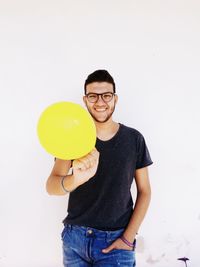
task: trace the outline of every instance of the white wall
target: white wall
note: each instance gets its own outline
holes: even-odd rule
[[[200,147],[199,136],[200,132],[199,121],[200,21],[200,2],[193,0],[187,1],[179,0],[159,1],[103,0],[99,1],[89,0],[82,1],[74,0],[40,0],[28,1],[0,0],[0,121],[1,125],[0,138],[1,155],[0,204],[0,267],[55,267],[62,266],[62,260],[60,234],[62,227],[61,221],[65,217],[67,208],[67,197],[49,197],[45,191],[45,182],[53,165],[53,158],[45,152],[39,144],[36,133],[36,126],[40,113],[51,103],[63,100],[81,103],[84,80],[89,73],[100,68],[106,68],[115,77],[119,99],[119,103],[115,113],[116,120],[140,130],[145,137],[154,163],[149,169],[153,194],[150,208],[138,235],[137,261],[139,267],[173,267],[184,266],[183,262],[177,261],[178,257],[189,257],[188,267],[199,267],[200,261],[199,256],[200,236],[199,151]]]

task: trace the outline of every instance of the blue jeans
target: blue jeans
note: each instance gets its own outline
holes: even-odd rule
[[[115,266],[130,267],[136,267],[135,258],[135,251],[133,250],[115,249],[108,253],[103,253],[102,249],[106,248],[113,243],[116,239],[122,235],[124,229],[113,231],[106,231],[98,230],[93,228],[73,225],[67,224],[64,228],[61,235],[63,243],[63,261],[64,267],[87,267],[91,266],[98,267],[111,267]]]

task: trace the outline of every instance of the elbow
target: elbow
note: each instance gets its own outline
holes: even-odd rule
[[[46,183],[46,186],[45,186],[47,194],[49,195],[53,195],[51,184],[51,183],[49,178],[51,177],[49,177]]]
[[[149,198],[150,200],[151,198],[151,188],[150,187],[144,192]]]
[[[144,196],[145,194],[146,196],[149,200],[150,202],[151,198],[151,188],[150,188],[144,192]]]
[[[138,196],[139,196],[145,199],[149,202],[150,202],[151,198],[151,188],[147,188],[149,189],[143,190],[138,191]]]
[[[146,193],[147,195],[147,197],[149,204],[151,200],[151,190],[150,190]]]
[[[61,190],[60,185],[60,176],[52,176],[54,175],[50,176],[47,180],[46,185],[46,191],[48,194],[49,195],[57,196],[64,195],[64,192]]]

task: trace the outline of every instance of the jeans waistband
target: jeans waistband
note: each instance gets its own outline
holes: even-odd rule
[[[109,238],[110,236],[117,235],[117,236],[123,233],[125,229],[126,228],[123,228],[116,230],[109,231],[105,230],[101,230],[91,227],[81,226],[77,225],[65,224],[65,227],[69,229],[69,230],[73,230],[77,231],[85,236],[92,235],[98,235],[98,237],[105,238]]]

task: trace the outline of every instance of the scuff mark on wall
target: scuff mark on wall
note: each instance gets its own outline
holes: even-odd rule
[[[150,264],[154,264],[160,262],[160,258],[154,259],[151,254],[147,259],[146,262]]]
[[[154,257],[151,255],[150,254],[146,260],[146,262],[150,264],[154,264],[162,261],[162,263],[166,255],[166,253],[162,253],[160,256]]]
[[[180,234],[176,234],[168,233],[165,238],[164,240],[165,242],[165,250],[167,257],[166,255],[166,260],[170,261],[171,258],[174,257],[174,252],[178,259],[180,256],[185,255],[189,256],[189,254],[191,243],[185,236]]]
[[[138,236],[137,239],[137,244],[136,249],[137,253],[144,253],[145,247],[145,242],[143,236]]]
[[[2,253],[2,255],[0,252],[0,264],[2,264],[2,262],[6,259],[6,255]],[[2,265],[0,265],[0,266],[4,266]]]

